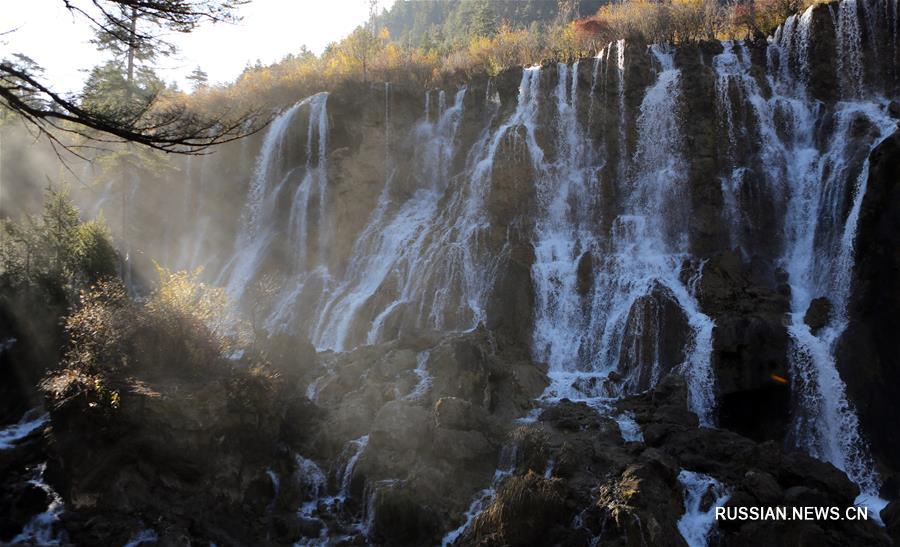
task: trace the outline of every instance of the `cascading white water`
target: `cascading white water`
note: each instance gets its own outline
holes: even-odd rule
[[[639,425],[635,420],[633,413],[627,412],[615,416],[622,438],[627,442],[643,442],[644,440],[643,434]]]
[[[558,153],[554,162],[542,165],[538,172],[537,191],[539,204],[542,210],[535,227],[535,261],[532,268],[532,278],[536,292],[535,323],[533,341],[535,357],[548,363],[552,372],[572,372],[578,369],[578,355],[585,343],[587,318],[582,314],[581,296],[577,289],[577,269],[581,257],[597,251],[597,242],[590,223],[591,182],[595,174],[595,161],[577,119],[577,69],[560,63],[557,67],[558,84],[556,88],[557,132]]]
[[[772,196],[786,196],[781,265],[788,274],[791,288],[790,351],[792,386],[798,405],[791,440],[799,447],[847,472],[863,493],[859,501],[877,509],[878,482],[853,409],[835,365],[835,348],[847,324],[846,312],[856,226],[868,174],[868,163],[853,164],[854,151],[862,144],[868,152],[897,128],[878,100],[864,99],[856,6],[852,1],[840,4],[837,52],[838,65],[843,74],[842,95],[855,100],[837,103],[831,112],[822,112],[824,106],[809,99],[805,92],[809,71],[809,50],[811,11],[785,22],[768,46],[768,83],[773,92],[768,98],[750,74],[749,59],[741,44],[723,42],[724,52],[713,61],[719,80],[734,85],[751,107],[757,134],[746,136],[759,144],[761,159],[758,163]],[[830,324],[814,334],[803,317],[813,298],[827,296],[832,306]],[[723,183],[726,203],[739,199],[739,185]],[[738,208],[727,207],[726,215],[736,233],[744,220],[735,214]],[[832,120],[827,139],[820,137],[816,121],[827,118]],[[864,121],[874,128],[861,141],[852,134]],[[735,165],[735,171],[755,167],[751,165]]]
[[[328,93],[319,93],[297,103],[276,118],[268,129],[255,165],[244,210],[241,229],[237,237],[233,256],[226,265],[219,279],[224,284],[229,295],[237,301],[241,298],[257,275],[271,243],[282,232],[288,237],[296,252],[294,266],[287,275],[303,273],[297,266],[305,263],[308,243],[310,196],[314,188],[320,197],[317,221],[325,218],[325,195],[327,184],[327,170],[326,151],[328,134],[327,107]],[[305,107],[310,112],[306,146],[306,162],[299,168],[303,171],[298,174],[298,168],[286,165],[283,153],[292,123],[297,114]],[[287,229],[277,221],[277,204],[285,188],[293,186],[290,216]],[[300,281],[294,278],[294,282],[285,284],[285,291],[294,291]],[[318,226],[321,239],[328,231],[325,226]],[[274,315],[286,314],[286,309],[275,310]],[[278,302],[291,302],[287,295]],[[320,250],[326,246],[320,238]]]
[[[619,168],[619,178],[624,179],[626,175],[628,165],[625,159],[627,155],[626,136],[626,117],[625,94],[626,81],[625,78],[625,39],[619,39],[616,43],[616,65],[618,81],[618,107],[619,121],[618,130]]]
[[[842,0],[839,4],[836,36],[837,46],[837,64],[842,96],[847,99],[861,98],[863,94],[862,40],[861,39],[857,0]]]
[[[428,391],[432,384],[433,379],[427,368],[429,359],[431,354],[431,350],[427,350],[420,352],[417,356],[417,363],[416,367],[413,371],[418,381],[409,394],[404,397],[408,400],[417,400],[422,398]]]
[[[491,486],[482,490],[477,494],[464,515],[465,520],[459,527],[445,534],[441,543],[442,547],[447,547],[454,544],[468,529],[477,517],[488,507],[495,497],[497,490],[504,480],[514,473],[517,463],[518,450],[516,444],[508,444],[501,449],[500,461],[492,479]]]
[[[684,490],[684,498],[685,512],[677,523],[678,530],[689,547],[707,547],[709,540],[709,535],[715,525],[715,509],[724,505],[730,498],[730,494],[724,486],[710,476],[695,472],[683,470],[678,474],[678,479]],[[712,498],[707,508],[702,507],[711,494]]]
[[[65,508],[62,498],[54,489],[45,482],[44,475],[47,463],[42,463],[36,467],[34,478],[28,482],[44,491],[50,501],[46,510],[34,516],[19,534],[12,539],[11,544],[46,545],[63,545],[67,544],[65,532],[56,532],[54,528]]]
[[[46,424],[49,419],[49,415],[40,408],[28,410],[17,423],[6,427],[0,430],[0,450],[7,450],[13,448],[18,442],[27,437]],[[3,349],[3,344],[0,344],[0,354]]]
[[[699,311],[695,298],[680,279],[681,266],[687,256],[686,221],[689,212],[685,192],[684,164],[678,147],[681,142],[676,115],[680,85],[680,70],[675,68],[671,52],[656,46],[650,49],[660,68],[656,82],[646,93],[638,120],[638,148],[624,207],[615,220],[609,242],[601,242],[591,220],[596,203],[592,184],[599,163],[586,141],[575,115],[577,94],[568,77],[575,72],[561,64],[556,96],[559,152],[555,162],[541,166],[538,189],[542,212],[535,226],[535,261],[531,272],[536,294],[534,348],[535,358],[549,363],[551,383],[543,399],[551,401],[564,397],[605,405],[600,381],[618,367],[627,343],[624,333],[631,309],[660,286],[682,308],[692,332],[681,368],[689,386],[691,407],[705,424],[711,424],[713,403],[712,376],[709,360],[713,322]],[[604,256],[603,262],[588,296],[579,294],[577,277],[580,260]],[[656,370],[651,374],[654,382],[661,376]],[[652,329],[645,336],[658,336]],[[624,393],[637,389],[633,384]],[[621,42],[616,49],[625,51]],[[621,166],[618,172],[630,172]]]
[[[394,202],[390,180],[386,183],[374,212],[355,244],[347,272],[335,287],[326,290],[321,301],[313,334],[314,343],[321,349],[345,349],[364,341],[370,343],[376,342],[386,321],[391,314],[411,305],[420,307],[416,312],[420,323],[430,320],[439,328],[442,308],[448,305],[435,291],[448,290],[450,285],[429,284],[442,255],[448,252],[451,240],[463,226],[459,222],[472,219],[464,216],[469,210],[464,199],[456,200],[451,206],[457,206],[453,211],[440,211],[438,205],[449,189],[450,163],[455,152],[456,134],[461,119],[465,88],[457,91],[452,108],[445,108],[446,99],[439,99],[439,113],[435,122],[423,121],[416,126],[417,158],[417,179],[423,183],[408,200],[398,206]],[[372,316],[364,340],[351,340],[354,324],[360,320],[359,311],[377,296],[381,297]]]
[[[328,545],[334,531],[329,528],[328,522],[343,523],[349,530],[366,533],[370,526],[369,518],[372,512],[371,507],[365,507],[362,516],[344,515],[345,506],[350,494],[350,487],[355,466],[368,445],[368,436],[363,436],[347,443],[339,459],[340,464],[334,472],[334,482],[337,486],[337,490],[332,496],[327,493],[329,489],[327,476],[315,462],[300,455],[295,456],[297,467],[294,480],[298,483],[304,495],[304,500],[297,512],[297,516],[303,520],[316,521],[320,527],[318,537],[303,539],[294,545],[309,546]]]
[[[340,475],[340,490],[337,497],[342,500],[348,497],[354,469],[356,464],[368,445],[369,438],[367,434],[350,442],[345,449],[346,458],[346,462]]]

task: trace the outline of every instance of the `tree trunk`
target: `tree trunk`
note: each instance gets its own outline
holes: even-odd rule
[[[127,57],[127,74],[126,103],[129,104],[132,97],[134,77],[134,70],[135,52],[136,46],[135,42],[137,17],[137,12],[135,8],[132,8],[130,18],[129,38]]]

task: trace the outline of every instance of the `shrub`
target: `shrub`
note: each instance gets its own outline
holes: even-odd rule
[[[159,268],[160,281],[158,286],[144,303],[139,303],[130,298],[121,282],[112,279],[99,282],[82,293],[80,307],[66,319],[65,329],[68,339],[67,349],[63,361],[64,368],[79,375],[94,378],[113,372],[128,370],[145,373],[161,373],[179,375],[193,375],[227,366],[227,359],[239,344],[247,343],[246,330],[234,316],[222,289],[212,288],[198,281],[199,269],[192,272],[171,272]]]
[[[250,336],[246,327],[238,318],[229,301],[224,289],[210,286],[199,281],[202,270],[172,272],[158,266],[159,284],[145,304],[140,319],[141,330],[136,341],[139,346],[139,353],[146,366],[152,367],[167,362],[178,370],[200,371],[218,363],[249,342]]]

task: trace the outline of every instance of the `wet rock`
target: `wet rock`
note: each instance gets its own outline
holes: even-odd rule
[[[370,438],[373,448],[389,448],[393,450],[414,450],[427,440],[431,422],[429,412],[424,408],[400,401],[391,401],[386,404],[378,411],[371,429]]]
[[[516,344],[526,347],[530,341],[530,334],[532,327],[533,312],[535,301],[534,290],[531,278],[531,268],[534,261],[534,250],[530,244],[517,244],[509,247],[501,253],[496,277],[490,291],[486,308],[485,327],[502,336],[511,344]]]
[[[102,544],[121,536],[123,544],[134,533],[135,521],[154,521],[162,542],[190,539],[220,542],[225,538],[243,543],[266,535],[266,516],[278,493],[266,470],[286,476],[293,459],[283,452],[281,417],[287,404],[277,385],[247,372],[212,371],[203,380],[171,379],[166,380],[108,377],[108,389],[116,389],[121,396],[115,409],[94,404],[79,392],[60,399],[57,392],[49,392],[53,430],[53,455],[46,471],[71,512],[64,523],[73,542],[90,544],[100,538]],[[290,481],[283,481],[285,494]]]
[[[804,323],[808,326],[814,334],[827,325],[831,317],[832,306],[830,301],[824,297],[819,297],[812,299],[804,316]]]
[[[808,54],[809,64],[809,79],[808,88],[811,95],[816,99],[829,102],[837,99],[840,91],[838,65],[834,54],[838,30],[835,25],[835,20],[827,8],[825,6],[813,10],[810,26],[810,50]]]
[[[288,513],[290,514],[278,515],[272,518],[272,530],[277,541],[282,544],[291,544],[296,542],[307,533],[314,537],[318,535],[319,529],[322,524],[315,521],[308,524],[296,516],[296,513]]]
[[[594,282],[593,261],[592,253],[588,250],[579,257],[576,273],[577,276],[576,289],[582,296],[587,295],[593,286]]]
[[[782,496],[782,490],[775,478],[767,472],[750,470],[746,473],[741,484],[741,489],[754,498],[754,504],[758,506],[776,506],[781,502]]]
[[[895,118],[900,119],[900,101],[893,100],[895,101],[891,101],[888,105],[888,112],[891,117]]]
[[[677,479],[677,469],[672,466],[673,462],[649,453],[645,461],[631,465],[618,477],[600,487],[596,508],[608,524],[601,531],[601,542],[613,545],[630,545],[627,538],[642,537],[649,545],[680,546],[685,544],[677,528],[677,521],[683,511]]]
[[[445,397],[438,400],[434,408],[434,420],[436,427],[440,428],[466,430],[483,428],[487,420],[487,417],[483,407],[473,405],[468,401],[455,397]]]
[[[900,132],[896,132],[871,151],[867,191],[862,201],[856,237],[851,292],[848,304],[848,325],[838,345],[837,363],[840,374],[847,386],[848,395],[858,413],[862,430],[875,455],[888,469],[896,471],[900,455],[900,441],[892,424],[900,422],[900,405],[896,404],[900,396],[900,337],[900,317],[896,312],[900,306],[900,218]]]
[[[684,361],[685,353],[685,342],[690,336],[690,328],[687,317],[672,293],[669,289],[656,283],[648,294],[637,299],[630,310],[626,324],[617,372],[623,377],[623,388],[627,394],[643,391],[653,386],[663,377]]]
[[[266,337],[257,337],[261,345],[260,349],[276,370],[285,375],[294,376],[318,367],[318,358],[314,346],[304,337],[297,334],[276,333]]]
[[[398,483],[391,483],[375,491],[373,505],[374,513],[372,533],[385,545],[418,545],[433,544],[438,541],[440,532],[440,523],[438,518],[422,500]]]
[[[433,449],[444,458],[452,461],[461,462],[479,459],[494,453],[497,447],[482,433],[477,431],[466,431],[447,429],[436,429],[434,433]]]
[[[720,425],[757,440],[779,440],[784,437],[789,419],[791,401],[788,356],[789,336],[784,321],[789,308],[789,297],[779,289],[783,281],[778,271],[765,261],[745,261],[737,250],[720,252],[706,261],[696,285],[701,309],[714,320],[712,362],[716,378],[717,405],[716,414]]]
[[[518,219],[525,227],[532,221],[536,197],[533,161],[527,143],[527,129],[520,125],[509,128],[502,138],[496,153],[492,170],[489,190],[485,206],[492,219],[492,225],[502,228],[508,227]]]
[[[900,540],[900,501],[894,501],[887,505],[881,512],[880,517],[885,525],[885,531],[896,545]]]

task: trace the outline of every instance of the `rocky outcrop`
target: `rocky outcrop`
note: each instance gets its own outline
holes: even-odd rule
[[[658,388],[620,402],[617,410],[631,412],[643,431],[645,443],[623,441],[616,422],[582,403],[563,402],[546,408],[536,423],[523,426],[511,439],[516,450],[510,477],[499,484],[491,504],[476,518],[458,543],[464,545],[583,545],[598,537],[604,545],[686,545],[676,525],[685,511],[683,487],[677,477],[685,469],[710,475],[724,484],[730,495],[727,506],[851,506],[859,490],[840,472],[828,464],[798,453],[784,452],[772,442],[760,443],[724,430],[697,427],[697,419],[685,406],[685,387],[682,381],[670,375]],[[720,523],[714,540],[725,545],[795,545],[810,541],[840,544],[888,545],[890,539],[872,522],[776,522],[733,521]]]
[[[324,413],[322,421],[313,429],[313,440],[302,447],[303,453],[320,461],[340,461],[348,446],[360,446],[358,439],[367,439],[345,481],[351,495],[366,502],[357,513],[338,517],[334,525],[352,530],[352,518],[360,518],[360,512],[372,516],[370,541],[392,545],[416,545],[436,543],[495,470],[503,441],[514,419],[526,413],[546,385],[545,368],[529,360],[527,352],[499,342],[503,335],[480,329],[469,334],[438,337],[426,333],[382,345],[362,347],[347,353],[324,356],[322,368],[310,374],[310,378],[322,375],[312,386],[314,402]]]
[[[648,294],[636,300],[630,310],[625,324],[622,347],[617,372],[622,378],[622,386],[626,393],[636,393],[649,389],[683,362],[686,357],[683,341],[691,335],[687,317],[669,289],[656,283]]]
[[[900,441],[890,425],[900,420],[900,408],[897,404],[897,387],[900,383],[900,321],[896,312],[900,307],[900,133],[894,133],[874,150],[869,159],[869,173],[866,193],[862,201],[856,238],[852,290],[849,307],[849,323],[839,345],[838,360],[841,376],[847,384],[848,392],[858,411],[861,422],[874,451],[892,472],[897,473],[900,457]],[[885,493],[892,498],[900,496],[895,486],[894,491]]]
[[[38,429],[12,447],[0,448],[0,477],[2,477],[2,488],[0,494],[0,543],[9,542],[19,534],[33,518],[46,510],[51,501],[49,494],[34,482],[42,470],[42,465],[47,459],[46,447],[43,441],[43,429]]]
[[[143,529],[153,529],[164,543],[178,544],[188,538],[230,545],[270,543],[279,544],[291,540],[278,535],[276,523],[286,509],[292,521],[297,507],[290,503],[290,488],[281,489],[273,477],[288,476],[293,464],[286,448],[302,439],[286,437],[285,418],[313,412],[301,410],[307,402],[283,391],[273,379],[249,372],[220,372],[201,379],[170,377],[165,380],[130,376],[111,378],[104,388],[119,393],[113,406],[94,399],[85,392],[54,391],[58,384],[49,384],[52,427],[48,437],[50,457],[47,474],[67,505],[62,522],[70,540],[78,544],[124,543]]]
[[[785,324],[789,304],[785,273],[772,270],[764,261],[745,261],[736,250],[719,253],[703,264],[697,285],[698,298],[703,310],[714,319],[712,362],[716,378],[718,424],[758,440],[782,440],[789,420],[791,395],[788,383],[790,378],[788,356],[789,338]]]

